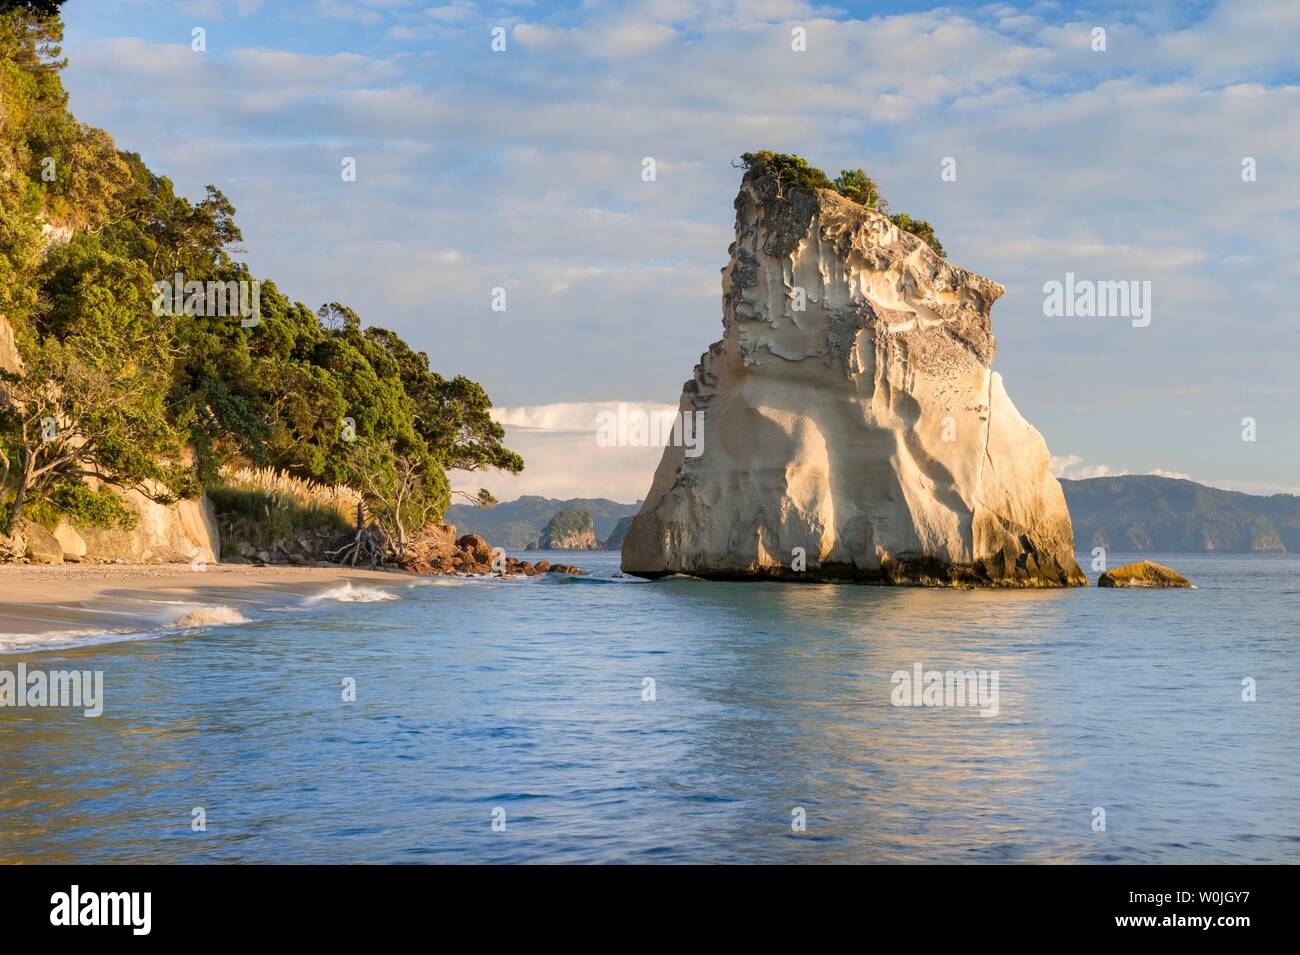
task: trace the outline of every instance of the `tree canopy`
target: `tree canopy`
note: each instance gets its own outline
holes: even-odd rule
[[[87,475],[163,498],[194,493],[225,464],[268,466],[305,478],[352,486],[364,495],[401,487],[401,507],[373,505],[375,512],[399,513],[403,522],[437,518],[450,502],[448,469],[521,471],[524,461],[503,445],[504,429],[490,417],[491,400],[479,384],[463,376],[444,377],[392,330],[365,325],[347,305],[330,302],[316,311],[285,296],[271,280],[257,280],[237,257],[241,239],[232,202],[214,185],[197,202],[176,194],[170,180],[151,171],[136,153],[118,151],[108,134],[73,119],[59,77],[61,24],[31,3],[6,6],[0,24],[0,248],[0,313],[12,324],[22,367],[0,379],[0,529],[8,529],[29,508],[101,524],[124,516],[84,492]],[[228,289],[245,294],[252,288],[256,317],[212,309]],[[158,285],[182,282],[185,307],[158,307]]]

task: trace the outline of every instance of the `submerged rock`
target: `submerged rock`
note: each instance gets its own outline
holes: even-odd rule
[[[781,188],[770,174],[750,171],[741,183],[730,263],[722,270],[724,337],[705,353],[684,388],[679,408],[700,430],[697,447],[667,446],[644,506],[632,522],[622,546],[622,569],[645,578],[680,573],[709,578],[778,578],[942,585],[1047,586],[1088,585],[1074,558],[1071,521],[1042,436],[1020,416],[991,365],[996,350],[988,313],[1004,290],[996,283],[949,263],[884,215],[825,189]]]
[[[1185,578],[1172,569],[1154,562],[1145,560],[1117,567],[1102,574],[1098,580],[1098,587],[1151,587],[1190,588],[1194,586]]]

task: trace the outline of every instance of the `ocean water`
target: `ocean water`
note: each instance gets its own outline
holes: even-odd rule
[[[0,708],[0,862],[658,862],[924,862],[1219,863],[1300,861],[1300,556],[1147,555],[1183,571],[1197,590],[998,592],[615,579],[616,554],[550,555],[587,567],[588,579],[434,581],[416,586],[395,578],[388,601],[359,588],[269,599],[232,589],[203,599],[234,614],[178,630],[108,634],[90,646],[9,646],[0,668],[83,669],[104,673],[104,713],[88,719],[79,710]],[[923,669],[997,671],[997,715],[969,706],[895,706],[893,673]],[[207,831],[192,830],[195,807],[204,809]],[[1255,702],[1242,701],[1245,678],[1255,680]],[[356,701],[341,699],[348,679],[355,680]]]

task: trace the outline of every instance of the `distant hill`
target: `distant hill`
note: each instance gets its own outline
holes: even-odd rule
[[[1300,552],[1300,497],[1289,495],[1258,496],[1207,487],[1190,481],[1145,475],[1061,481],[1073,522],[1076,548],[1084,551],[1100,545],[1117,551],[1217,552]],[[624,504],[606,499],[554,499],[527,495],[487,510],[460,504],[448,509],[446,519],[464,533],[479,533],[495,546],[519,550],[539,540],[549,521],[562,510],[579,509],[591,514],[596,537],[605,549],[618,550],[631,517],[638,512],[642,503]]]
[[[480,534],[493,545],[511,549],[521,549],[538,541],[550,520],[560,511],[574,509],[585,511],[591,516],[596,539],[603,542],[611,535],[620,519],[636,515],[642,503],[624,504],[606,499],[578,499],[560,500],[530,495],[486,509],[468,505],[454,505],[447,510],[445,520],[455,525],[461,534]]]
[[[630,526],[632,519],[631,515],[620,519],[608,537],[603,540],[601,547],[604,550],[621,550],[622,545]]]
[[[1084,550],[1099,546],[1122,551],[1215,552],[1300,552],[1300,497],[1289,495],[1258,496],[1212,488],[1186,480],[1145,475],[1061,481],[1073,522],[1076,548]]]

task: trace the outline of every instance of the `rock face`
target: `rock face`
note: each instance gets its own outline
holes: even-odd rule
[[[1098,578],[1098,587],[1117,588],[1134,587],[1189,588],[1193,586],[1188,580],[1172,569],[1151,561],[1140,561],[1118,567],[1104,573]]]
[[[538,549],[571,550],[595,550],[599,548],[590,514],[586,511],[574,509],[566,509],[555,514],[548,523],[538,542]]]
[[[1088,584],[1074,558],[1070,517],[1041,435],[1020,416],[991,365],[996,350],[988,313],[1004,289],[996,283],[947,263],[918,238],[895,227],[887,217],[828,190],[779,188],[771,176],[749,172],[736,199],[736,239],[722,277],[724,338],[710,347],[682,391],[681,413],[702,413],[702,452],[691,458],[681,446],[667,446],[644,506],[634,519],[622,547],[622,567],[643,578],[675,573],[726,579],[770,577],[943,585],[1060,586]]]
[[[119,492],[124,502],[138,516],[134,529],[75,527],[75,533],[81,540],[80,545],[66,534],[64,552],[96,561],[118,561],[134,563],[191,562],[216,563],[220,554],[219,531],[213,506],[206,496],[193,500],[182,500],[170,505],[160,504],[133,489]]]

